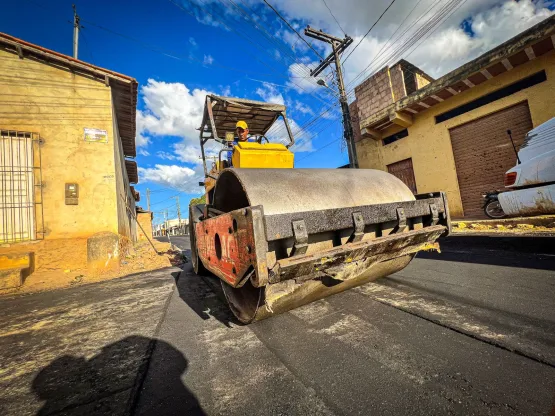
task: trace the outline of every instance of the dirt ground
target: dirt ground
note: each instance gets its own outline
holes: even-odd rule
[[[65,288],[117,278],[131,274],[179,265],[186,262],[180,251],[171,249],[171,244],[157,241],[153,242],[157,252],[153,248],[148,241],[138,243],[133,247],[120,243],[120,252],[127,253],[121,256],[117,262],[107,269],[97,270],[82,267],[63,269],[39,269],[26,278],[23,285],[18,288],[0,291],[0,295],[20,293],[30,293]]]
[[[528,234],[532,233],[537,234],[544,234],[548,235],[555,234],[555,227],[543,226],[538,226],[531,224],[490,224],[483,222],[453,222],[452,232],[457,233],[474,233],[478,232],[495,233]]]

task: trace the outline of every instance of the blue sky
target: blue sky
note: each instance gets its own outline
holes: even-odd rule
[[[176,216],[174,196],[178,196],[184,213],[191,198],[199,195],[202,189],[197,186],[200,176],[198,138],[195,129],[199,124],[205,94],[211,93],[283,103],[288,106],[288,114],[299,145],[295,147],[296,167],[335,167],[348,163],[347,152],[342,147],[342,129],[337,97],[332,83],[333,75],[328,71],[324,74],[332,90],[317,86],[308,71],[330,51],[321,43],[309,40],[316,51],[312,50],[260,0],[138,0],[131,2],[120,0],[22,0],[3,5],[1,31],[68,55],[72,55],[72,2],[76,5],[84,27],[80,34],[79,59],[137,78],[139,85],[137,136],[140,182],[136,187],[141,193],[141,205],[146,208],[146,188],[151,189],[151,208],[155,213],[155,223],[161,220],[165,209],[171,218]],[[439,0],[397,0],[368,35],[364,35],[392,0],[326,0],[332,15],[322,0],[268,0],[300,32],[308,24],[343,38],[343,29],[354,38],[353,53],[343,66],[351,100],[355,86],[376,70],[401,58],[407,59],[435,77],[442,75],[551,15],[554,8],[553,1]],[[429,27],[428,36],[418,37],[418,29]]]

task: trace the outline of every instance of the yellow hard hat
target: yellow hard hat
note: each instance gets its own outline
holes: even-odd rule
[[[246,122],[241,120],[236,123],[236,128],[241,128],[245,130],[248,129],[248,126]]]

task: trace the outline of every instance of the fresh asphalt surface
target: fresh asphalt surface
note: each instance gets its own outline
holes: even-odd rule
[[[308,414],[352,415],[467,414],[547,415],[552,410],[555,388],[555,240],[551,239],[450,237],[443,245],[443,253],[422,253],[404,270],[387,278],[313,303],[273,318],[246,326],[237,324],[221,298],[213,279],[197,277],[188,266],[181,274],[159,331],[160,347],[155,347],[135,409],[137,414],[303,415]],[[169,344],[187,358],[181,379],[174,377],[174,364],[165,351]],[[187,252],[189,242],[186,237],[171,237],[171,242]]]

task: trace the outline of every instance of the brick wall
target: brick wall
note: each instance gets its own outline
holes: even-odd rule
[[[400,64],[398,64],[391,68],[390,69],[390,76],[393,93],[394,98],[394,102],[395,102],[403,98],[407,95],[406,92],[403,74],[403,70]]]
[[[152,212],[138,212],[137,215],[137,221],[142,226],[137,228],[138,240],[141,241],[147,240],[147,237],[152,238]],[[144,229],[145,233],[144,234],[142,229]],[[145,235],[146,232],[146,236]]]
[[[362,120],[385,108],[393,103],[393,95],[389,72],[389,68],[386,66],[371,77],[355,88],[355,93],[357,100],[358,110],[360,119]]]

